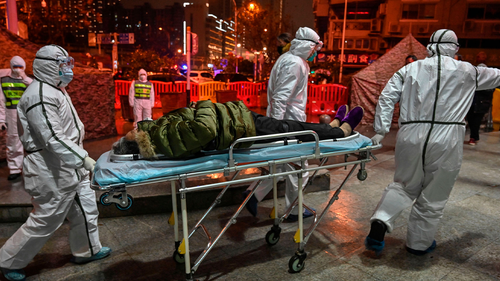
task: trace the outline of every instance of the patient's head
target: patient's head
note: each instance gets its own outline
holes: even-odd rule
[[[138,131],[135,129],[126,134],[126,135],[113,144],[112,149],[115,154],[140,154],[146,158],[155,158],[156,154],[155,155],[154,147],[151,142],[147,133],[143,131]]]
[[[126,137],[121,137],[118,141],[114,143],[112,147],[114,154],[139,154],[140,152],[138,144],[135,140],[127,140]]]

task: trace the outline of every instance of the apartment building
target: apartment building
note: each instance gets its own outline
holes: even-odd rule
[[[420,42],[425,45],[434,31],[443,28],[451,29],[457,34],[461,46],[459,52],[465,60],[475,64],[477,55],[486,57],[488,66],[500,67],[500,2],[496,0],[442,0],[438,1],[428,0],[377,0],[357,1],[349,0],[347,4],[344,49],[345,55],[344,62],[346,67],[357,68],[362,68],[394,46],[410,33]],[[338,61],[341,48],[345,1],[341,0],[313,0],[313,7],[315,18],[315,25],[325,43],[325,52]],[[360,61],[360,57],[367,58]],[[348,60],[350,54],[352,59]]]

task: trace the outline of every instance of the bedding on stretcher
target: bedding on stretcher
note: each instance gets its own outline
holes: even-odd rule
[[[110,161],[110,152],[104,153],[97,161],[94,172],[94,180],[101,186],[137,182],[149,179],[171,176],[188,173],[221,169],[227,166],[229,157],[227,151],[225,153],[210,155],[184,160],[158,160]],[[233,157],[237,163],[242,163],[274,160],[314,154],[315,142],[295,144],[280,146],[275,146],[263,148],[234,150]],[[349,137],[348,140],[339,139],[338,141],[323,141],[319,143],[320,147],[321,153],[342,152],[347,152],[356,150],[373,144],[370,139],[360,134],[353,138]]]

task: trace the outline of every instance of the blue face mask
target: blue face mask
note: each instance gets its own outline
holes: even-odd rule
[[[308,61],[313,62],[314,58],[317,56],[317,52],[315,50],[313,54],[313,55],[307,59]]]
[[[66,68],[64,68],[59,70],[59,74],[61,83],[59,86],[65,87],[66,86],[72,81],[73,77],[73,73],[72,69]]]

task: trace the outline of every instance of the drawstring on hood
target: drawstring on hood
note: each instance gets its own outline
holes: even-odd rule
[[[458,39],[456,35],[452,30],[446,29],[441,29],[434,32],[430,38],[430,42],[427,46],[427,50],[430,58],[437,54],[447,56],[453,58],[456,53],[457,53],[459,48]]]

